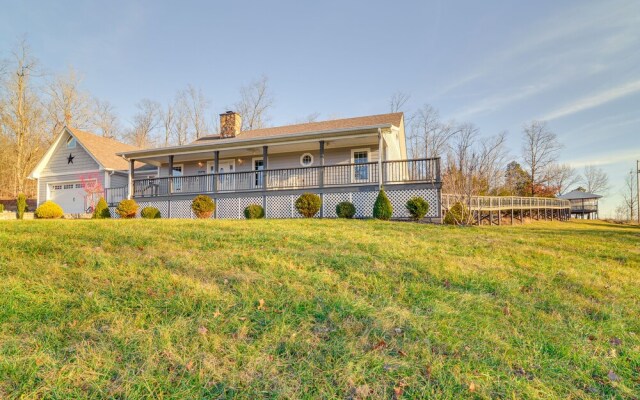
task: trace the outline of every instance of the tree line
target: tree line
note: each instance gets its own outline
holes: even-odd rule
[[[38,61],[25,40],[17,44],[9,56],[0,63],[0,198],[15,198],[18,193],[25,193],[30,197],[36,196],[35,182],[26,178],[30,173],[65,125],[129,143],[141,148],[187,144],[204,135],[218,132],[218,121],[210,100],[200,89],[190,85],[178,91],[170,102],[164,105],[148,98],[141,99],[136,105],[136,112],[130,121],[123,121],[109,102],[93,96],[82,88],[82,77],[71,67],[63,73],[50,74]],[[267,76],[263,76],[240,88],[238,101],[227,109],[234,109],[243,116],[243,130],[256,129],[266,127],[270,119],[269,113],[274,103]]]

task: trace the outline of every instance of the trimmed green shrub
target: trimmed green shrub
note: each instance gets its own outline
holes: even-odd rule
[[[0,212],[4,212],[5,209],[4,204],[0,203]]]
[[[429,210],[429,204],[423,197],[416,196],[409,199],[406,204],[406,207],[413,220],[418,221],[425,217]]]
[[[105,197],[101,197],[96,205],[92,218],[95,219],[100,219],[111,218],[111,213],[109,209],[108,205],[104,198]]]
[[[249,204],[244,210],[244,215],[246,219],[260,219],[265,217],[265,213],[263,208],[261,205],[255,204]]]
[[[444,224],[457,225],[472,224],[474,221],[472,217],[471,213],[465,205],[457,201],[446,213],[444,219]]]
[[[384,220],[388,220],[391,218],[393,211],[393,207],[384,190],[385,189],[381,189],[375,201],[373,209],[373,217],[377,219]]]
[[[139,207],[135,200],[131,199],[126,199],[121,201],[118,205],[116,209],[116,213],[122,218],[128,219],[135,218]]]
[[[356,213],[356,209],[355,206],[350,202],[346,201],[340,203],[336,205],[336,213],[339,218],[345,218],[350,219],[354,217]]]
[[[157,219],[161,218],[161,214],[158,208],[149,206],[142,209],[140,214],[142,218],[147,219]]]
[[[64,211],[59,205],[52,201],[47,201],[38,206],[34,214],[36,218],[41,219],[55,219],[60,218],[64,215]]]
[[[27,210],[26,196],[22,193],[19,193],[17,199],[17,219],[23,219],[24,212]]]
[[[213,200],[209,197],[204,195],[198,195],[193,199],[191,207],[193,211],[197,218],[204,219],[210,218],[214,211],[215,211],[216,205]]]
[[[296,208],[299,213],[306,218],[311,218],[315,216],[318,212],[322,206],[322,202],[320,196],[312,193],[304,193],[296,200],[295,205]]]

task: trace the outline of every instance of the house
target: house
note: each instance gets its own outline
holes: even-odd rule
[[[187,145],[147,149],[138,149],[122,144],[118,150],[113,141],[68,128],[45,156],[32,176],[42,181],[37,186],[48,193],[39,195],[39,200],[62,198],[50,186],[60,187],[60,182],[75,179],[74,188],[80,178],[68,176],[74,165],[64,164],[70,149],[64,145],[73,136],[94,163],[90,167],[102,173],[107,201],[113,207],[123,198],[133,198],[142,206],[156,206],[164,217],[192,218],[190,205],[194,195],[205,194],[213,198],[217,205],[213,218],[242,218],[244,208],[250,204],[262,204],[268,218],[289,218],[298,216],[294,206],[295,199],[304,192],[318,193],[324,201],[319,217],[335,217],[335,206],[342,201],[351,201],[356,207],[358,217],[370,217],[379,188],[384,187],[394,207],[394,218],[408,217],[405,202],[412,196],[423,196],[431,205],[428,218],[437,220],[441,218],[440,195],[441,182],[439,158],[407,160],[403,113],[394,113],[241,131],[241,116],[233,111],[220,114],[220,133],[202,137]],[[103,144],[95,146],[89,135]],[[51,179],[54,174],[65,179]]]
[[[571,207],[571,215],[575,218],[588,218],[586,219],[598,218],[598,201],[602,196],[581,190],[574,190],[558,197],[559,198],[569,200]]]
[[[135,150],[136,147],[122,143],[116,140],[96,135],[66,126],[55,139],[46,153],[28,177],[37,180],[37,205],[50,199],[60,205],[67,214],[83,214],[96,200],[94,196],[99,197],[99,193],[91,195],[87,192],[87,185],[97,188],[123,187],[127,185],[129,163],[116,153]],[[137,165],[140,174],[144,173],[149,167],[140,164]],[[156,174],[156,168],[152,168],[151,173]]]

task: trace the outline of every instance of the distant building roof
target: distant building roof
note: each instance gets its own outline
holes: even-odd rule
[[[598,199],[602,197],[601,195],[585,192],[578,190],[574,190],[570,192],[563,195],[558,196],[558,198],[570,200],[591,199]]]
[[[326,121],[314,122],[274,127],[244,131],[239,132],[235,138],[240,140],[245,139],[265,137],[283,135],[343,129],[351,129],[385,124],[389,124],[398,127],[400,126],[403,116],[402,112],[393,113],[341,119],[337,119]],[[197,139],[194,143],[204,143],[213,140],[221,140],[220,135],[208,135]]]

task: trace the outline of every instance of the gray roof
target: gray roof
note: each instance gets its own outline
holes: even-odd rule
[[[598,199],[602,197],[601,195],[575,190],[571,191],[571,192],[558,196],[558,198],[571,200],[590,199]]]

